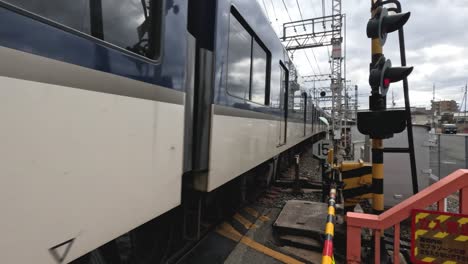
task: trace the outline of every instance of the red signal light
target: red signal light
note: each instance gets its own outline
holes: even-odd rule
[[[391,61],[382,59],[375,67],[376,68],[371,69],[369,79],[369,83],[374,90],[380,88],[381,95],[385,96],[391,84],[402,80],[408,76],[412,71],[414,67],[392,67]]]
[[[391,82],[392,81],[388,78],[385,78],[384,81],[384,87],[389,87],[389,86]]]

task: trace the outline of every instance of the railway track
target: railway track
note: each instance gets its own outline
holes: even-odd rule
[[[294,165],[283,169],[269,188],[256,190],[256,195],[249,195],[255,198],[242,204],[229,216],[221,220],[206,233],[203,238],[180,258],[171,260],[175,263],[187,264],[192,263],[229,263],[233,264],[240,263],[320,263],[322,247],[320,241],[311,242],[310,238],[305,235],[288,236],[280,235],[274,227],[275,222],[282,209],[289,200],[300,200],[314,202],[319,202],[322,198],[321,190],[317,187],[320,180],[319,162],[312,157],[311,151],[306,150],[301,156],[300,163],[300,184],[307,187],[298,191],[294,188]],[[315,247],[309,247],[310,243],[316,243]],[[316,185],[317,188],[309,188]]]

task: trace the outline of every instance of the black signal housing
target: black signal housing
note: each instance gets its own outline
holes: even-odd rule
[[[379,38],[382,46],[386,43],[387,34],[398,30],[404,26],[409,19],[411,14],[410,12],[394,14],[389,14],[387,8],[379,7],[376,12],[374,16],[370,19],[367,25],[367,34],[368,38],[377,39],[375,38]]]
[[[413,67],[392,67],[392,64],[390,60],[386,60],[382,63],[379,63],[375,68],[371,69],[369,77],[369,83],[372,88],[376,89],[380,88],[380,94],[384,97],[387,93],[391,83],[399,82],[407,77],[412,73]]]
[[[406,127],[405,110],[384,110],[382,111],[376,111],[358,112],[357,119],[357,127],[359,132],[365,135],[369,135],[373,139],[385,139],[392,138],[395,134],[400,133],[404,131]]]

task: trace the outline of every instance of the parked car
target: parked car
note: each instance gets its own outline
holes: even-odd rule
[[[457,134],[457,126],[454,124],[444,124],[442,129],[442,133],[447,134]]]

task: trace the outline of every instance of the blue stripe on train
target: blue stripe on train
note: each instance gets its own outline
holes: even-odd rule
[[[183,30],[183,34],[175,34],[179,39],[164,38],[162,63],[153,63],[138,57],[127,54],[121,50],[104,45],[98,40],[85,37],[45,23],[4,8],[0,7],[0,46],[6,47],[65,62],[145,82],[159,85],[181,91],[185,91],[185,75],[186,43],[180,39],[186,32],[185,25],[179,21],[174,24],[172,20],[178,19],[176,15],[166,15],[167,27],[171,26],[172,33],[178,30]],[[185,18],[178,18],[185,22]]]

